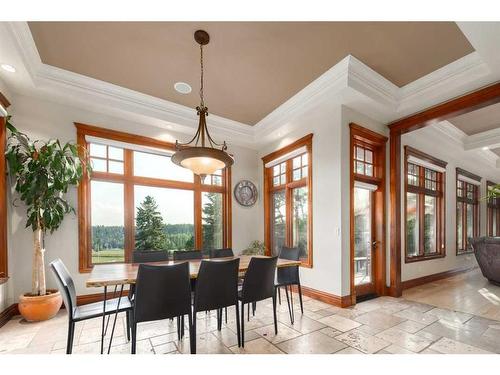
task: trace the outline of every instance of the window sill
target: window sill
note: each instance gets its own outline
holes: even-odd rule
[[[458,256],[463,255],[472,254],[475,252],[472,250],[469,250],[465,251],[457,251],[456,254]]]
[[[441,254],[424,256],[412,257],[405,257],[405,262],[406,264],[429,260],[443,258],[447,255],[444,253]]]

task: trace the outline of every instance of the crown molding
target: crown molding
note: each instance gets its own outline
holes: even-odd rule
[[[245,124],[215,115],[209,115],[209,125],[215,137],[222,137],[232,144],[258,149],[278,136],[282,136],[304,125],[298,117],[314,109],[344,105],[384,123],[388,122],[460,95],[484,84],[490,77],[490,68],[482,59],[480,53],[474,52],[402,87],[397,86],[353,56],[349,55],[267,115],[253,127]],[[3,29],[9,32],[33,84],[21,94],[36,96],[104,114],[111,114],[120,118],[131,118],[141,124],[171,129],[183,134],[191,134],[197,127],[197,115],[191,108],[45,64],[41,60],[27,22],[5,22]]]
[[[435,129],[442,134],[446,136],[465,152],[470,152],[474,151],[476,155],[484,160],[492,166],[500,169],[500,158],[495,153],[488,149],[483,151],[482,147],[484,146],[470,148],[468,145],[470,144],[471,140],[474,136],[469,136],[464,132],[458,128],[448,121],[444,120],[432,126]],[[500,145],[500,129],[494,129],[499,134],[497,139]],[[489,137],[486,134],[485,137]]]
[[[500,147],[500,123],[497,128],[468,136],[464,144],[464,150],[474,150],[481,149],[485,147],[492,148]]]

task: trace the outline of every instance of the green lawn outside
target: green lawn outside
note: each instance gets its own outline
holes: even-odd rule
[[[104,263],[119,262],[123,262],[124,260],[124,249],[105,249],[107,250],[103,250],[96,252],[97,251],[92,251],[92,263],[95,264]]]

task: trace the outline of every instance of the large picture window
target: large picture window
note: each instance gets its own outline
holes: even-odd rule
[[[467,239],[479,236],[480,225],[479,216],[479,192],[481,177],[459,168],[456,168],[456,176],[457,224],[456,236],[457,238],[456,244],[457,254],[463,254],[473,251]]]
[[[140,136],[111,131],[81,124],[76,124],[79,144],[87,149],[93,166],[93,171],[89,179],[84,179],[79,188],[80,272],[90,271],[93,264],[131,262],[133,251],[158,250],[167,251],[231,247],[230,224],[230,169],[222,170],[202,179],[191,172],[172,163],[170,159],[175,145]]]
[[[445,180],[447,163],[407,146],[405,146],[405,244],[406,254],[405,258],[407,262],[436,258],[445,256]]]
[[[264,201],[265,209],[265,238],[267,253],[271,255],[278,255],[283,246],[300,247],[300,257],[304,266],[311,267],[312,261],[312,134],[300,139],[294,143],[263,158],[264,165],[265,191]]]
[[[496,237],[500,236],[500,198],[491,198],[493,199],[488,199],[487,204],[487,235],[491,237]],[[487,185],[488,191],[494,186],[498,185],[497,184],[487,180]]]

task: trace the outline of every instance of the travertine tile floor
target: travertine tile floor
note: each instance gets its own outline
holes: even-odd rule
[[[296,318],[295,325],[290,323],[286,302],[279,306],[279,333],[274,335],[271,301],[258,303],[256,315],[245,322],[245,349],[238,348],[237,343],[234,310],[229,308],[228,322],[221,331],[217,331],[215,314],[198,313],[198,353],[219,354],[227,353],[300,354],[305,353],[346,354],[378,353],[383,354],[500,353],[500,316],[495,313],[500,307],[500,290],[481,280],[481,275],[476,271],[407,291],[404,298],[383,297],[361,303],[351,308],[341,309],[304,297],[304,315],[300,314],[298,302],[295,307]],[[66,342],[66,316],[63,310],[52,320],[40,323],[27,323],[17,316],[0,329],[0,353],[64,353]],[[187,337],[178,342],[175,322],[165,321],[140,324],[138,328],[138,354],[189,353],[189,341]],[[100,318],[76,324],[74,353],[98,353],[100,348]],[[124,316],[119,316],[111,353],[130,353],[130,344],[126,341]],[[477,302],[476,294],[485,295],[490,307],[478,302],[477,310],[468,310],[475,304],[467,302],[469,298]],[[294,302],[299,300],[294,295]],[[457,301],[450,306],[452,300]]]

